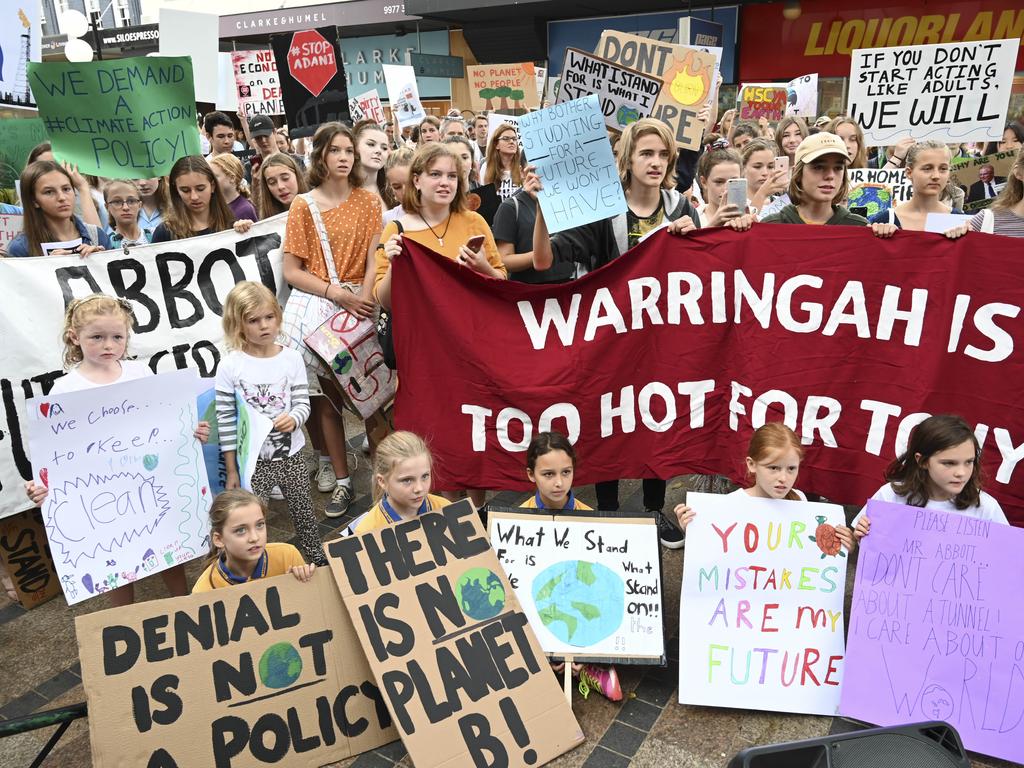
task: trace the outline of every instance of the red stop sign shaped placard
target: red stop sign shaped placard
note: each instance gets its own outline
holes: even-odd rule
[[[289,70],[293,78],[303,85],[314,96],[319,96],[338,71],[334,45],[314,29],[294,33],[292,39],[287,58]]]

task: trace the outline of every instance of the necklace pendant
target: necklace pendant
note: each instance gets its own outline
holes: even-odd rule
[[[444,245],[443,238],[438,237],[439,244],[442,248]]]

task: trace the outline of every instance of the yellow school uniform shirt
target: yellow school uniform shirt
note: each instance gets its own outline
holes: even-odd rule
[[[580,501],[573,495],[571,498],[572,506],[562,510],[549,510],[552,511],[593,511],[593,508]],[[539,503],[538,499],[538,495],[536,492],[517,506],[520,508],[531,509],[538,509],[542,508]]]
[[[268,557],[267,570],[262,578],[267,578],[286,574],[291,567],[305,565],[305,561],[296,547],[287,543],[268,543],[265,548]],[[224,587],[235,586],[224,578],[217,567],[217,562],[212,562],[204,571],[193,587],[192,593],[205,592]]]
[[[405,229],[402,234],[403,238],[408,238],[454,261],[458,257],[460,248],[473,236],[481,235],[485,237],[484,250],[489,264],[503,276],[507,278],[507,270],[500,257],[491,231],[485,220],[477,213],[468,211],[451,214],[446,233],[444,222],[434,228],[433,234],[429,228],[414,230]],[[384,278],[388,270],[390,263],[383,249],[378,248],[376,252],[376,271],[374,293],[376,299],[376,287]],[[380,242],[385,243],[399,231],[395,222],[389,222],[382,233]],[[443,245],[439,241],[438,235],[442,235]]]
[[[382,502],[378,502],[365,513],[351,524],[343,531],[344,535],[357,535],[396,524],[399,520],[394,517],[384,506]],[[440,496],[429,494],[424,502],[426,509],[421,510],[419,514],[440,509],[452,503],[451,501]]]

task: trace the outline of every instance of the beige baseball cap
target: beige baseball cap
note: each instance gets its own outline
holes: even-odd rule
[[[794,163],[808,163],[820,157],[830,154],[839,154],[849,162],[850,158],[844,141],[836,135],[828,132],[820,132],[804,139],[797,148],[794,155]]]

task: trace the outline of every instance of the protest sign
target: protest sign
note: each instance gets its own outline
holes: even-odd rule
[[[570,657],[574,660],[660,664],[664,659],[663,609],[659,544],[655,520],[608,513],[568,512],[552,515],[544,511],[534,512],[491,507],[488,512],[489,538],[497,556],[545,653],[560,658]]]
[[[787,89],[787,102],[785,114],[804,117],[813,117],[817,116],[818,90],[818,76],[816,73],[795,78],[789,82]]]
[[[285,113],[273,50],[249,50],[247,51],[232,51],[231,58],[237,87],[239,107],[245,120],[257,115],[281,115]]]
[[[402,65],[382,65],[390,104],[393,117],[397,120],[400,127],[419,125],[426,116],[419,96],[414,69],[410,66]]]
[[[23,216],[18,214],[0,214],[0,253],[6,253],[11,243],[23,230]]]
[[[350,100],[350,110],[352,114],[353,121],[356,122],[360,119],[371,119],[382,125],[386,122],[386,114],[376,90],[371,90]],[[356,113],[360,115],[356,119]]]
[[[909,135],[917,140],[932,139],[948,143],[968,141],[1001,141],[1019,43],[1018,39],[860,49],[852,51],[847,113],[860,124],[868,146],[885,146]]]
[[[252,491],[251,479],[260,455],[260,450],[273,428],[272,420],[251,406],[241,392],[235,392],[237,424],[236,441],[236,461],[238,465],[240,483],[243,489]]]
[[[591,95],[586,97],[530,113],[519,118],[519,129],[523,149],[529,162],[535,165],[544,182],[544,187],[539,194],[539,200],[549,232],[554,233],[626,212],[626,204],[613,153],[608,139],[598,97]]]
[[[661,89],[661,79],[645,75],[641,72],[617,65],[575,48],[566,48],[561,84],[556,103],[561,103],[592,94],[598,95],[606,126],[613,130],[621,131],[626,125],[651,115]]]
[[[81,173],[114,178],[149,178],[168,174],[175,161],[185,156],[200,154],[191,65],[189,58],[141,57],[108,61],[79,63],[63,62],[29,63],[29,78],[55,157],[77,165]]]
[[[1024,616],[1019,609],[1019,589],[1024,580],[1024,531],[971,516],[869,500],[870,534],[860,541],[840,713],[881,726],[940,719],[955,726],[966,748],[1021,764],[1024,760],[1024,678]]]
[[[848,168],[847,173],[849,185],[848,206],[865,208],[868,216],[872,216],[910,199],[913,193],[913,188],[903,168],[890,169]]]
[[[539,106],[538,90],[535,67],[531,61],[526,63],[471,65],[466,67],[466,77],[469,83],[470,105],[474,112],[496,110],[500,111],[534,109]]]
[[[0,520],[0,565],[10,577],[22,608],[31,609],[46,602],[62,592],[54,564],[40,511],[33,509]]]
[[[435,488],[532,488],[522,469],[524,451],[536,433],[553,429],[568,435],[584,460],[576,469],[577,485],[624,477],[671,477],[685,473],[722,474],[741,480],[735,453],[765,421],[783,421],[800,434],[808,455],[801,465],[801,489],[847,503],[860,503],[874,492],[887,464],[905,448],[908,431],[926,413],[959,413],[978,431],[989,490],[1013,520],[1024,523],[1023,469],[1024,417],[1018,382],[1024,378],[1024,328],[1018,318],[1024,303],[1024,285],[1005,276],[1019,273],[1020,241],[979,233],[957,241],[905,230],[894,242],[874,237],[868,228],[819,227],[812,251],[800,227],[763,227],[754,239],[732,231],[702,230],[679,237],[661,231],[597,271],[600,261],[583,261],[589,273],[570,283],[537,287],[481,279],[407,241],[392,267],[393,295],[430,295],[422,308],[412,301],[393,317],[392,328],[401,382],[396,397],[395,426],[431,436]],[[474,328],[488,327],[488,344],[473,343]],[[450,365],[451,349],[459,349],[460,365]]]
[[[29,399],[26,403],[29,440],[32,452],[34,481],[50,489],[41,510],[58,572],[69,605],[205,555],[209,551],[208,514],[211,499],[200,444],[193,434],[198,423],[195,371],[176,371],[167,374],[75,392]]]
[[[25,439],[25,398],[49,393],[53,381],[63,374],[60,343],[65,308],[70,299],[99,291],[130,300],[136,317],[128,352],[147,362],[157,373],[191,366],[205,377],[213,377],[221,354],[223,331],[221,317],[224,298],[239,280],[259,280],[275,292],[283,305],[288,293],[281,275],[281,244],[286,214],[256,223],[244,236],[231,230],[207,236],[132,248],[129,256],[118,250],[93,255],[87,261],[73,255],[31,259],[0,259],[0,283],[8,289],[0,306],[0,321],[5,329],[4,365],[0,380],[0,518],[31,506],[21,485],[33,476]]]
[[[964,215],[948,213],[927,213],[925,220],[925,227],[923,231],[942,234],[951,229],[968,223],[971,217],[970,215]]]
[[[713,94],[715,86],[715,59],[712,54],[694,49],[606,29],[602,34],[596,51],[597,55],[619,65],[636,69],[645,74],[661,78],[662,87],[652,116],[669,125],[679,148],[695,150],[699,147],[705,125],[696,117]]]
[[[218,52],[218,93],[215,105],[217,109],[228,114],[239,112],[238,88],[230,52]]]
[[[166,5],[159,7],[159,51],[161,57],[178,57],[190,59],[195,87],[193,101],[216,103],[219,96],[219,83],[220,63],[217,13],[179,9]]]
[[[324,547],[356,632],[398,731],[417,768],[477,765],[539,766],[583,742],[583,735],[487,539],[475,509],[467,499],[436,511],[374,531],[329,542]]]
[[[283,768],[328,764],[387,743],[397,736],[330,573],[317,570],[308,584],[286,575],[176,598],[148,601],[75,618],[84,689],[87,697],[93,765],[97,768],[125,765],[254,768],[272,763]]]
[[[1003,188],[1011,175],[1017,154],[1016,150],[999,152],[979,157],[962,157],[954,159],[951,168],[951,180],[965,191],[965,196],[963,210],[971,213],[990,206],[994,198]]]
[[[35,109],[36,105],[26,79],[27,62],[38,62],[41,58],[40,2],[11,2],[0,5],[0,106],[21,109]]]
[[[755,122],[763,118],[773,122],[779,121],[786,115],[788,92],[788,84],[743,84],[738,93],[738,119]]]
[[[292,138],[311,137],[321,124],[333,121],[350,122],[348,87],[337,27],[330,26],[280,35],[272,35],[271,40],[289,132]]]
[[[840,505],[753,498],[742,493],[725,495],[688,493],[687,502],[697,514],[687,528],[687,554],[684,565],[680,612],[679,703],[828,715],[837,715],[843,671],[844,643],[843,608],[847,559],[834,530],[846,522]]]
[[[537,91],[538,105],[540,105],[543,100],[548,72],[548,68],[536,66],[535,68],[535,78]]]
[[[32,118],[30,119],[10,119],[0,120],[0,202],[14,205],[18,202],[16,186],[29,154],[35,146],[47,140],[42,120]]]

